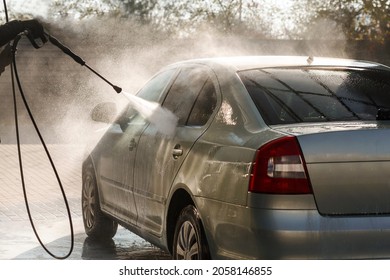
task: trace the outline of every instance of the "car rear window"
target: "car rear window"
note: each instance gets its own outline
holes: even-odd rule
[[[353,120],[377,120],[378,111],[385,112],[390,116],[390,75],[388,71],[353,69],[285,68],[287,69],[273,68],[271,69],[259,69],[242,71],[238,73],[242,81],[266,123],[272,125],[308,122],[346,121]]]

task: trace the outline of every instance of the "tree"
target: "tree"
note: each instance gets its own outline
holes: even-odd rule
[[[99,17],[108,15],[120,17],[127,17],[125,18],[133,17],[141,22],[150,22],[151,18],[151,13],[157,4],[157,0],[150,0],[146,1],[140,0],[56,0],[52,6],[52,9],[57,16],[64,17],[72,16],[76,18],[83,18],[97,16]]]
[[[123,0],[119,1],[122,6],[122,16],[129,17],[131,17],[136,16],[141,23],[148,23],[152,22],[153,18],[153,17],[152,13],[156,6],[158,1],[156,0],[147,0],[149,1],[141,0]]]
[[[257,32],[262,35],[265,28],[257,28],[261,25],[259,19],[261,7],[257,2],[262,2],[265,0],[211,0],[207,1],[201,0],[168,0],[159,2],[158,9],[156,12],[159,24],[163,29],[188,35],[198,30],[211,30],[226,34],[241,34]]]
[[[152,0],[56,0],[53,5],[54,13],[63,17],[71,15],[78,18],[109,15],[121,18],[130,18],[143,24],[150,24],[157,30],[161,30],[182,35],[189,35],[199,30],[213,30],[225,34],[247,34],[270,38],[297,39],[319,37],[329,39],[368,39],[382,41],[390,38],[390,0],[302,0],[286,1],[256,0]]]
[[[316,12],[314,20],[327,19],[334,21],[343,31],[347,39],[366,39],[378,41],[383,41],[390,38],[390,0],[329,0],[325,1],[321,0],[316,2]]]
[[[80,19],[92,16],[102,16],[108,13],[113,13],[118,12],[119,8],[117,1],[113,0],[56,0],[52,5],[52,9],[54,16],[59,17],[72,17]]]

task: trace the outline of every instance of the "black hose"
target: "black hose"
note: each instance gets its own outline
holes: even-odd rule
[[[13,68],[17,83],[23,102],[39,138],[49,160],[53,171],[55,175],[61,191],[66,208],[71,232],[71,245],[69,251],[66,255],[62,256],[56,255],[49,250],[42,241],[36,229],[30,210],[24,177],[22,156],[21,149],[19,128],[18,117],[18,113],[16,97],[16,93],[14,85],[13,86],[13,96],[14,106],[15,120],[16,132],[18,155],[20,172],[24,198],[27,211],[30,222],[35,235],[38,241],[42,247],[48,254],[54,258],[59,259],[64,259],[68,258],[71,254],[73,250],[74,244],[74,233],[72,219],[70,209],[64,189],[56,168],[46,144],[42,136],[26,99],[20,80],[17,68],[15,51],[16,53],[16,47],[21,37],[20,35],[14,40],[13,47],[13,58],[12,56],[13,64]],[[13,84],[14,84],[14,80],[12,79]]]
[[[16,132],[17,143],[19,163],[22,184],[25,203],[29,219],[35,235],[41,245],[48,254],[57,259],[66,259],[71,255],[74,245],[74,233],[70,209],[63,186],[49,151],[37,125],[24,94],[24,92],[19,77],[16,64],[16,47],[21,37],[20,35],[14,40],[13,47],[13,63],[11,63],[11,74],[14,105]],[[64,256],[58,256],[54,254],[43,244],[35,227],[33,219],[30,211],[24,178],[22,156],[20,145],[20,138],[17,107],[14,74],[17,82],[21,97],[39,138],[49,160],[58,183],[66,206],[71,232],[71,246],[69,252]],[[96,75],[110,85],[118,94],[122,92],[123,89],[113,84],[85,63],[83,59],[74,53],[67,47],[54,37],[45,32],[44,36],[47,36],[49,41],[60,49],[66,54],[70,56],[73,60],[82,66],[86,67]],[[8,21],[8,14],[6,0],[3,0],[7,23]],[[35,44],[33,44],[36,48]]]
[[[68,258],[71,254],[73,250],[74,244],[74,236],[73,225],[69,205],[62,184],[55,166],[42,136],[26,100],[23,89],[22,88],[17,69],[16,60],[16,56],[15,56],[17,45],[21,37],[20,34],[14,41],[12,48],[13,49],[12,53],[11,74],[12,89],[13,93],[14,112],[16,131],[17,145],[19,164],[24,199],[28,215],[28,217],[35,235],[40,244],[45,251],[54,258],[59,259],[64,259]],[[69,252],[64,256],[58,256],[52,253],[43,243],[40,238],[35,226],[31,213],[28,200],[24,178],[23,166],[20,139],[16,94],[15,86],[14,73],[16,78],[20,93],[31,120],[40,139],[55,174],[61,190],[66,207],[68,216],[71,233],[71,244]],[[6,19],[7,22],[9,22],[8,11],[7,7],[6,0],[3,0],[4,7]]]

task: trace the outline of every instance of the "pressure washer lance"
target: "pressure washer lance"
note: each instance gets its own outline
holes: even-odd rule
[[[170,137],[174,135],[178,121],[177,116],[169,110],[161,106],[156,102],[146,101],[141,98],[123,91],[121,88],[113,84],[102,76],[89,66],[86,63],[83,59],[74,53],[67,47],[60,42],[56,38],[45,32],[45,35],[52,44],[56,46],[60,49],[66,54],[70,56],[76,62],[82,66],[85,66],[95,74],[102,79],[107,83],[113,87],[113,88],[118,94],[122,92],[132,106],[147,120],[151,123],[154,124],[158,131]],[[32,40],[31,38],[28,39]]]
[[[118,94],[122,92],[122,88],[119,87],[113,84],[97,72],[87,64],[86,63],[81,57],[77,55],[68,48],[57,39],[46,32],[44,34],[46,35],[49,41],[60,49],[66,54],[70,56],[76,62],[82,66],[86,67],[96,75],[99,77],[111,86],[113,87],[113,88]]]

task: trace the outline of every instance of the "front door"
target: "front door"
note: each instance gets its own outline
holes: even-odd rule
[[[143,131],[149,126],[149,122],[144,118],[140,112],[140,108],[134,108],[131,101],[125,110],[121,114],[105,135],[100,145],[104,145],[103,152],[100,157],[99,172],[102,191],[100,195],[103,209],[124,221],[128,223],[135,224],[138,216],[134,200],[133,187],[134,189],[134,164],[140,137]],[[157,102],[166,89],[175,72],[174,70],[167,70],[158,74],[153,78],[138,92],[137,96],[144,100]]]

